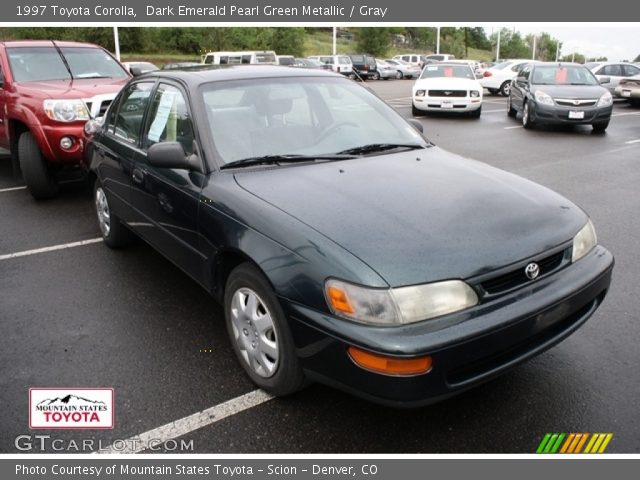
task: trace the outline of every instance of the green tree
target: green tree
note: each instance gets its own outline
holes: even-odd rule
[[[390,34],[388,28],[378,27],[371,27],[367,28],[359,28],[357,31],[357,48],[359,52],[381,57],[385,55],[389,48],[390,44]]]
[[[272,28],[271,37],[269,44],[271,50],[275,50],[278,54],[299,56],[303,56],[305,33],[304,28],[297,27],[285,27],[281,28]]]

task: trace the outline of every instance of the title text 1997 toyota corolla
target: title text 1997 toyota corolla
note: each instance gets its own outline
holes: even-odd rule
[[[490,378],[556,344],[580,327],[602,302],[610,283],[614,257],[597,242],[593,225],[583,211],[556,193],[516,176],[442,150],[425,140],[418,130],[363,87],[333,73],[313,70],[246,66],[218,70],[153,72],[130,81],[110,108],[102,124],[89,122],[86,129],[93,137],[88,153],[95,178],[95,206],[106,245],[123,246],[134,232],[165,255],[223,303],[229,335],[239,361],[256,385],[279,396],[299,390],[309,378],[391,405],[420,405],[447,396]]]

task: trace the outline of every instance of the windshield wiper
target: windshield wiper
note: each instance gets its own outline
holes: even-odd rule
[[[56,50],[60,56],[62,60],[62,61],[66,68],[69,74],[72,81],[74,80],[74,77],[71,69],[68,63],[66,58],[61,50],[54,40],[52,40],[52,42]]]
[[[343,160],[355,158],[354,156],[340,153],[341,154],[319,155],[269,155],[245,158],[227,163],[219,168],[224,169],[260,165],[291,163],[318,161],[326,161]]]
[[[395,149],[407,149],[411,150],[420,149],[426,148],[426,146],[415,144],[404,144],[382,143],[378,143],[374,144],[370,144],[352,148],[337,152],[339,154],[345,154],[360,155],[368,153],[378,152]]]

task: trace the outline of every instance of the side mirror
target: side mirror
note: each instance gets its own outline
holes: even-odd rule
[[[476,73],[475,76],[475,78],[479,80],[479,79],[483,79],[483,74],[481,73]]]
[[[201,167],[199,159],[197,155],[186,155],[182,145],[178,142],[163,142],[154,144],[148,149],[147,154],[148,160],[151,165],[162,168],[169,168],[193,170],[200,171]]]
[[[131,73],[133,77],[137,77],[143,74],[142,70],[138,67],[131,67],[130,69],[130,73]]]
[[[408,122],[417,130],[421,133],[424,133],[424,131],[422,123],[415,119],[408,119]]]
[[[600,77],[599,82],[601,84],[606,84],[611,82],[611,78],[607,76],[605,77]]]

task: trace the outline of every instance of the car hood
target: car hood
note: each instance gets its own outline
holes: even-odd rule
[[[39,82],[24,82],[16,83],[16,90],[21,94],[59,99],[84,99],[93,97],[97,95],[117,93],[127,82],[129,79],[100,78],[99,79],[54,80]]]
[[[555,98],[580,99],[599,99],[603,94],[607,92],[607,89],[598,85],[585,85],[581,86],[561,85],[533,85],[531,90],[540,90]]]
[[[462,78],[430,78],[426,79],[420,79],[415,82],[414,87],[414,91],[417,89],[434,89],[438,90],[457,89],[461,89],[465,90],[474,89],[481,90],[482,88],[477,80]]]
[[[467,278],[496,269],[545,251],[571,239],[588,220],[584,212],[563,197],[537,184],[479,162],[463,158],[434,147],[423,150],[337,162],[236,172],[236,181],[245,190],[294,217],[347,250],[378,273],[391,286],[409,285],[453,278]]]

